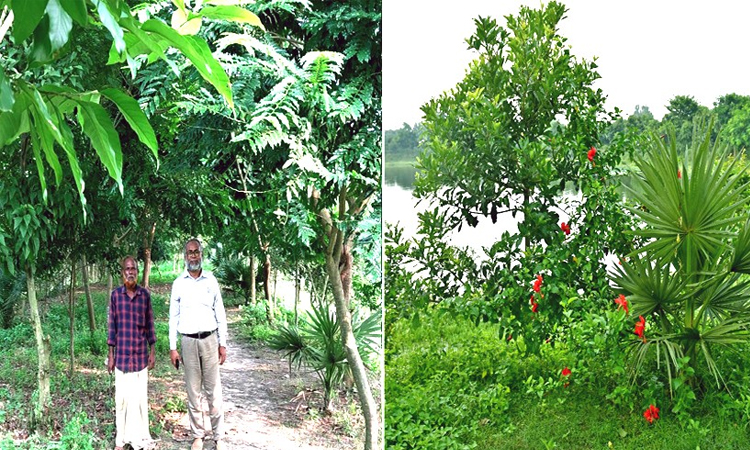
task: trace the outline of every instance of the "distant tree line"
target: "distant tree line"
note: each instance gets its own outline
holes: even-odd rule
[[[667,106],[668,113],[660,121],[656,120],[647,106],[636,106],[634,112],[625,118],[621,117],[612,122],[600,136],[603,146],[611,143],[616,136],[629,130],[639,133],[650,132],[665,134],[668,126],[675,129],[678,148],[686,150],[691,144],[694,127],[714,121],[716,134],[720,129],[722,140],[737,151],[750,148],[750,96],[731,93],[720,97],[714,103],[712,109],[699,104],[692,96],[679,95],[670,100]],[[414,160],[422,149],[420,145],[420,137],[424,129],[421,123],[417,123],[413,127],[405,122],[399,130],[385,130],[384,149],[386,161],[405,160]]]
[[[424,129],[421,123],[415,124],[413,127],[406,123],[403,123],[402,128],[397,130],[386,130],[384,138],[384,149],[386,161],[401,160],[414,160],[421,150],[420,145],[420,137]]]

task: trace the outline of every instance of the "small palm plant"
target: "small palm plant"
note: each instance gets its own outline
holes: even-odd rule
[[[644,226],[634,233],[648,239],[648,243],[630,254],[611,276],[618,288],[629,300],[633,317],[644,316],[647,327],[641,341],[636,341],[636,370],[640,367],[650,347],[657,347],[657,362],[664,356],[671,388],[674,369],[679,371],[686,356],[693,373],[698,374],[698,360],[702,359],[719,386],[724,383],[711,349],[750,342],[750,281],[746,275],[750,273],[750,220],[746,220],[748,203],[747,186],[741,183],[745,167],[737,167],[738,158],[733,158],[719,140],[711,142],[712,123],[687,153],[683,162],[679,160],[673,131],[668,142],[655,135],[651,135],[645,156],[635,162],[641,173],[635,174],[633,185],[629,191],[637,206],[627,208],[644,222]],[[689,381],[694,388],[700,383],[700,378],[692,377]]]
[[[284,352],[284,356],[288,358],[291,372],[293,366],[299,367],[305,365],[313,369],[319,377],[324,387],[324,410],[332,411],[333,394],[346,378],[351,378],[351,370],[348,364],[345,350],[342,344],[340,328],[334,310],[324,305],[317,305],[310,311],[299,327],[292,325],[281,326],[278,333],[269,340],[269,347]],[[360,321],[356,313],[352,316],[354,339],[366,364],[369,355],[377,353],[381,327],[379,314],[375,313]]]

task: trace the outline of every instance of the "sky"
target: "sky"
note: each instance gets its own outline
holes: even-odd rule
[[[743,0],[717,0],[710,2],[691,0],[569,0],[563,2],[569,9],[559,28],[575,56],[591,60],[596,57],[600,79],[593,85],[607,96],[607,109],[620,108],[626,118],[635,110],[636,105],[647,106],[659,121],[666,112],[666,106],[675,95],[690,95],[700,104],[711,108],[720,96],[730,93],[750,95],[750,53],[748,49],[750,34],[747,22],[750,17],[750,3]],[[539,8],[541,1],[509,0],[464,0],[447,2],[443,0],[383,0],[383,130],[400,129],[403,123],[413,125],[422,120],[421,105],[450,89],[462,79],[469,64],[477,55],[467,50],[465,40],[475,31],[473,19],[479,16],[495,18],[504,25],[504,16],[518,13],[521,5]]]

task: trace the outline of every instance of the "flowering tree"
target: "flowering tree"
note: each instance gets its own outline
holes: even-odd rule
[[[644,226],[634,233],[650,240],[646,245],[632,252],[613,275],[613,279],[631,304],[633,317],[639,317],[635,331],[643,341],[636,341],[639,363],[652,345],[660,348],[656,355],[666,355],[669,378],[673,376],[672,370],[685,366],[679,360],[689,356],[689,364],[694,374],[700,356],[719,385],[721,376],[711,350],[717,345],[746,344],[750,339],[750,305],[747,300],[750,287],[750,253],[750,221],[746,220],[749,200],[742,179],[745,168],[734,167],[739,159],[728,159],[728,149],[718,140],[711,144],[711,124],[700,139],[696,139],[684,160],[680,160],[678,142],[673,131],[667,141],[654,134],[650,139],[646,155],[636,160],[638,168],[631,191],[635,205],[627,208],[642,220]],[[694,386],[701,380],[694,377],[692,382]]]
[[[458,307],[479,320],[498,320],[505,335],[523,336],[527,351],[534,352],[553,333],[563,317],[563,303],[575,297],[610,298],[601,260],[609,253],[628,246],[620,230],[628,224],[621,211],[615,207],[617,197],[611,175],[623,152],[615,145],[597,151],[598,137],[610,116],[604,109],[605,96],[592,85],[597,78],[596,63],[576,58],[557,29],[567,10],[561,3],[552,2],[538,10],[522,7],[518,16],[506,16],[507,28],[488,18],[476,18],[476,32],[466,42],[480,54],[470,65],[464,79],[450,91],[423,106],[425,133],[414,194],[441,207],[421,216],[421,233],[428,237],[417,242],[413,258],[438,285],[434,299],[461,295]],[[517,233],[507,233],[497,242],[487,242],[487,260],[475,269],[472,264],[456,262],[452,253],[442,251],[437,257],[432,249],[439,248],[429,236],[439,239],[449,230],[476,226],[482,216],[496,223],[506,212],[519,220]],[[543,286],[532,285],[540,274],[544,279]],[[561,198],[567,188],[572,193],[566,201]],[[387,298],[398,303],[397,293]],[[413,290],[404,290],[404,295],[413,296]]]

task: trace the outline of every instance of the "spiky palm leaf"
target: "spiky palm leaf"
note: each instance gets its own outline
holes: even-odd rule
[[[674,132],[670,133],[669,143],[654,135],[649,139],[650,145],[645,157],[636,162],[640,170],[630,192],[636,204],[628,209],[642,219],[645,226],[633,233],[651,239],[648,244],[630,254],[631,258],[609,275],[631,302],[633,315],[642,315],[653,320],[645,343],[635,342],[635,368],[639,369],[650,348],[655,347],[658,364],[664,357],[668,376],[671,381],[673,368],[680,367],[679,360],[688,355],[690,365],[696,368],[699,354],[718,384],[723,380],[711,350],[713,346],[746,343],[750,341],[750,303],[748,299],[750,284],[743,274],[750,271],[750,221],[737,233],[738,224],[743,219],[742,208],[746,206],[745,186],[739,183],[745,168],[734,167],[739,157],[727,162],[727,151],[718,138],[712,146],[710,124],[702,139],[695,142],[684,163],[678,160]]]
[[[283,352],[283,356],[288,358],[290,374],[294,365],[298,369],[309,357],[309,347],[297,327],[293,325],[287,326],[281,325],[278,330],[278,333],[274,335],[268,340],[268,344],[272,349]]]

